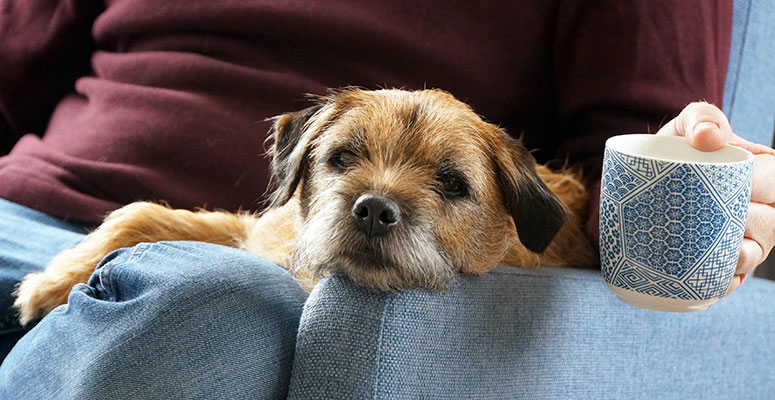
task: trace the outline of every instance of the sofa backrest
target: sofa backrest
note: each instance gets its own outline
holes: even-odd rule
[[[775,130],[775,0],[734,0],[734,9],[729,68],[726,82],[723,107],[735,132],[745,138],[755,142],[773,146],[773,134]]]

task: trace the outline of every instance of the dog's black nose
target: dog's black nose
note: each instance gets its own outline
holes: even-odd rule
[[[401,218],[400,208],[395,202],[385,197],[367,194],[359,197],[356,201],[352,209],[352,215],[358,228],[362,230],[370,238],[386,234],[388,231],[399,223]]]

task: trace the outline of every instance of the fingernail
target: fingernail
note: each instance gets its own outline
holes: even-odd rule
[[[693,130],[693,134],[697,134],[700,132],[708,130],[713,130],[713,132],[717,134],[720,130],[720,126],[716,123],[715,122],[711,122],[705,121],[707,122],[701,122],[696,125]]]

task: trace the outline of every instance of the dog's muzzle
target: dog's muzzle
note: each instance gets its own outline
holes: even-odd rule
[[[368,239],[385,235],[401,222],[401,212],[399,206],[392,200],[386,197],[376,195],[366,194],[360,196],[353,205],[351,215],[358,229],[364,233]]]

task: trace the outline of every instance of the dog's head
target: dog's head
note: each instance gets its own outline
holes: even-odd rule
[[[273,132],[272,163],[274,189],[271,206],[279,206],[291,200],[298,200],[303,221],[293,259],[295,268],[304,268],[319,276],[335,273],[344,273],[359,284],[383,290],[417,288],[443,288],[459,273],[483,273],[498,263],[517,238],[530,251],[543,252],[566,219],[563,206],[536,174],[534,159],[524,147],[497,127],[482,120],[469,107],[443,91],[429,90],[411,92],[399,90],[366,91],[351,89],[333,93],[310,108],[276,118]]]

